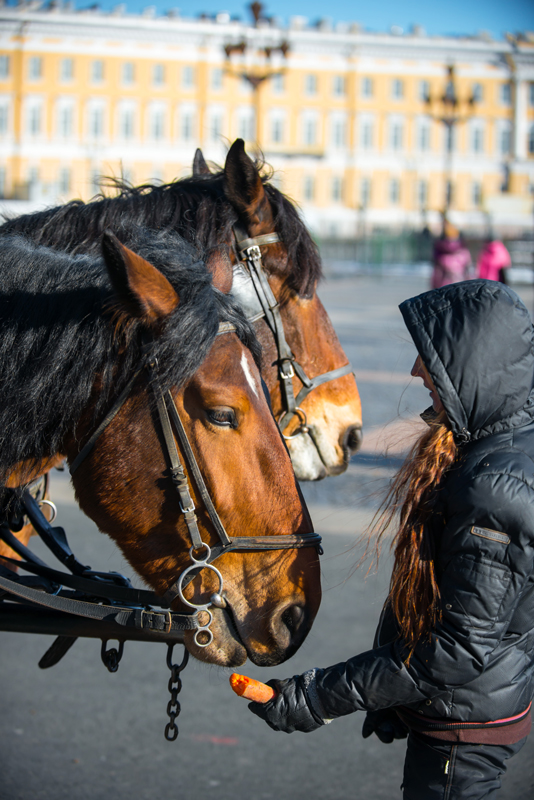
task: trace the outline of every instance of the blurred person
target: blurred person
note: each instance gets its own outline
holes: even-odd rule
[[[402,303],[400,309],[418,354],[411,374],[422,379],[433,405],[422,415],[428,425],[394,479],[368,543],[378,555],[382,539],[393,526],[397,530],[392,542],[395,558],[389,591],[371,650],[330,667],[311,670],[289,679],[269,681],[278,694],[266,704],[251,703],[249,709],[279,732],[314,731],[335,718],[360,710],[368,712],[361,732],[365,738],[374,733],[384,743],[407,737],[403,790],[403,800],[496,799],[507,760],[521,749],[531,728],[531,706],[534,684],[534,377],[533,329],[528,311],[513,291],[500,283],[475,280],[430,291]]]
[[[461,239],[458,229],[445,219],[443,225],[443,232],[440,238],[435,240],[433,250],[433,269],[431,283],[431,288],[438,288],[468,279],[470,277],[471,257],[469,251]]]
[[[507,283],[506,278],[506,269],[511,266],[511,257],[506,247],[500,240],[488,239],[477,260],[477,276],[478,278]]]

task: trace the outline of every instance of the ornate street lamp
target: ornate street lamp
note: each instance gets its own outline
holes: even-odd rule
[[[275,76],[284,74],[286,67],[276,67],[271,61],[272,56],[278,52],[285,61],[291,47],[286,39],[279,43],[262,45],[255,43],[256,36],[249,41],[244,39],[239,42],[226,44],[224,50],[228,66],[225,68],[225,72],[232,76],[246,81],[251,85],[254,95],[254,105],[256,117],[256,140],[259,147],[261,146],[261,102],[260,89],[263,84]],[[254,18],[254,28],[262,28],[262,23],[269,22],[268,18],[263,15],[263,4],[257,1],[250,4],[249,8]],[[232,57],[235,53],[244,57],[248,53],[251,57],[250,66],[245,63],[232,62]]]
[[[443,94],[433,96],[430,92],[424,97],[428,115],[434,120],[443,124],[445,129],[445,161],[444,166],[445,192],[444,205],[446,214],[450,208],[453,197],[452,174],[452,164],[454,140],[454,134],[456,126],[468,120],[474,113],[477,99],[474,94],[464,100],[459,97],[456,86],[456,77],[454,65],[448,65],[447,70],[448,77]]]

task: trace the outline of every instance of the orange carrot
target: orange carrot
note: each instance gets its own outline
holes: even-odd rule
[[[232,673],[229,680],[232,688],[235,693],[251,701],[261,703],[265,703],[272,699],[276,694],[275,690],[271,687],[259,681],[237,673]]]

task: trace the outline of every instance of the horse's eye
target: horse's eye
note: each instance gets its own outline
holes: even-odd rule
[[[225,407],[220,407],[218,408],[210,409],[206,411],[209,421],[220,427],[237,428],[237,422],[235,414],[231,408]]]

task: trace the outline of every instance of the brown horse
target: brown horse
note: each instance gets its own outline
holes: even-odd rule
[[[109,234],[104,237],[104,260],[90,256],[71,257],[8,235],[0,239],[0,298],[3,310],[0,320],[0,474],[3,486],[15,471],[26,482],[60,452],[68,456],[79,506],[115,541],[140,576],[160,595],[168,591],[204,551],[217,545],[217,535],[198,484],[186,468],[191,499],[196,508],[201,545],[196,546],[170,470],[168,441],[156,409],[169,393],[224,528],[243,545],[243,537],[279,537],[307,534],[313,529],[296,484],[291,463],[263,392],[257,362],[259,351],[253,332],[235,303],[221,291],[231,284],[230,262],[220,253],[212,253],[208,269],[177,235],[138,232],[134,253]],[[235,666],[250,658],[255,664],[270,665],[286,659],[300,646],[312,623],[320,602],[319,564],[315,547],[255,552],[225,551],[216,563],[224,582],[225,603],[210,608],[212,642],[204,648],[193,632],[186,633],[186,646],[195,656],[211,663]],[[177,596],[172,608],[180,609],[182,600],[197,606],[210,605],[210,597],[221,589],[214,569],[206,567]],[[127,394],[110,423],[94,438],[116,397]]]
[[[273,323],[257,304],[251,315],[264,351],[263,375],[271,395],[273,414],[280,420],[298,480],[315,480],[344,472],[351,455],[361,444],[361,404],[355,380],[331,323],[316,293],[316,287],[321,275],[321,263],[317,249],[293,205],[261,176],[258,168],[245,152],[243,140],[237,139],[229,150],[224,169],[212,175],[200,154],[196,159],[193,177],[162,186],[122,187],[118,197],[101,198],[86,204],[76,201],[58,208],[19,217],[0,226],[0,233],[21,232],[42,244],[73,252],[96,252],[103,231],[107,228],[115,229],[123,242],[128,243],[123,226],[135,224],[160,230],[174,230],[206,249],[225,242],[229,246],[236,268],[245,258],[245,251],[256,242],[268,284],[267,292],[272,291],[280,317],[282,333],[273,330]],[[298,404],[300,410],[288,413],[287,394],[302,395],[307,379],[315,380],[313,388]],[[288,347],[281,353],[279,339],[282,334]]]

